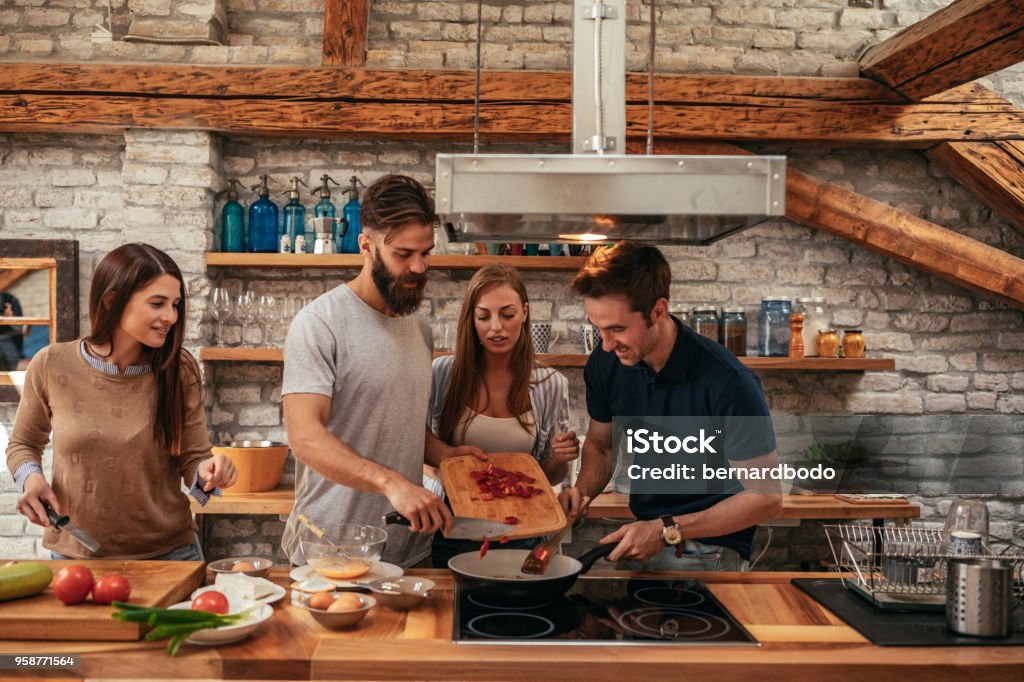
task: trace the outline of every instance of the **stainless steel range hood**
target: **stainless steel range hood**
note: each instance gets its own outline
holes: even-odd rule
[[[452,241],[572,242],[629,239],[656,243],[707,244],[772,216],[784,216],[786,164],[784,156],[707,156],[627,155],[614,152],[625,147],[625,0],[573,0],[573,153],[560,155],[438,154],[436,162],[436,193],[438,213]]]

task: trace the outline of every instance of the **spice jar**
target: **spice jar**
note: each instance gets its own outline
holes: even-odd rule
[[[744,309],[740,307],[728,307],[722,309],[722,313],[720,325],[720,342],[737,356],[746,356],[747,323]]]
[[[823,329],[818,331],[816,342],[819,357],[828,358],[835,358],[838,354],[840,342],[835,329]]]
[[[862,330],[856,329],[848,329],[843,332],[842,346],[844,358],[864,358],[865,343]]]
[[[694,308],[691,320],[691,327],[699,334],[717,342],[719,338],[719,319],[717,315],[717,309],[712,306],[700,306]]]
[[[790,336],[789,318],[792,313],[792,304],[790,299],[778,296],[770,296],[762,299],[759,314],[758,348],[760,356],[788,356]]]
[[[828,328],[830,321],[828,312],[825,307],[825,298],[817,297],[802,297],[798,299],[798,304],[795,311],[804,314],[804,323],[802,331],[802,337],[805,357],[817,356],[816,337],[818,330]]]

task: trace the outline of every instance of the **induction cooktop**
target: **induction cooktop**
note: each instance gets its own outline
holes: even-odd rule
[[[456,587],[453,626],[453,641],[461,644],[660,645],[664,644],[709,646],[730,645],[758,646],[759,642],[736,620],[700,581],[581,577],[566,595],[547,603],[533,606],[518,606],[501,600],[499,595]]]

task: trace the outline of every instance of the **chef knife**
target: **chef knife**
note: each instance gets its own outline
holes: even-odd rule
[[[66,532],[77,540],[91,552],[95,553],[99,550],[100,546],[98,542],[90,535],[85,531],[74,524],[70,522],[70,517],[66,515],[58,515],[47,503],[43,502],[44,509],[51,524],[60,531]]]
[[[490,539],[496,539],[513,531],[515,526],[486,519],[470,517],[453,516],[450,531],[444,536],[453,539],[477,540]],[[384,524],[410,525],[410,521],[397,512],[390,512],[383,517]]]

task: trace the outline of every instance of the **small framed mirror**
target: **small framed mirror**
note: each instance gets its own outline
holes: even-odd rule
[[[78,336],[79,320],[78,265],[78,244],[76,240],[0,239],[0,402],[18,402],[25,368],[32,356],[49,343],[72,340]]]

